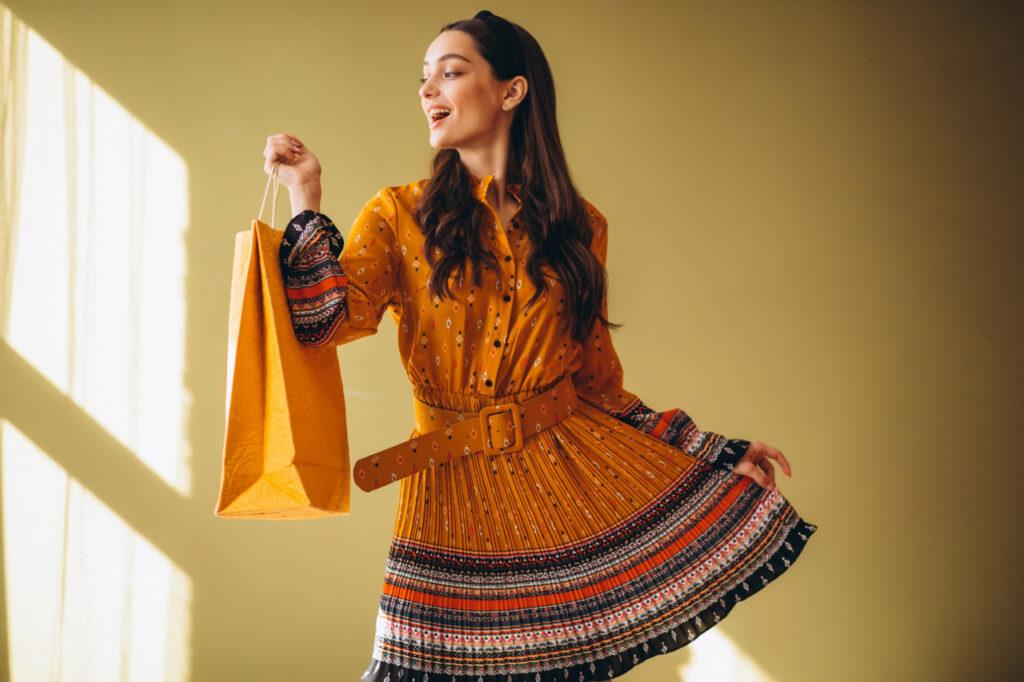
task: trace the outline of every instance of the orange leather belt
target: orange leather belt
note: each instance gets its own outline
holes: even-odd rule
[[[372,491],[441,462],[450,461],[461,456],[482,452],[486,455],[508,454],[522,449],[524,439],[548,428],[571,414],[578,404],[578,398],[570,376],[565,376],[546,390],[520,403],[508,402],[485,407],[476,413],[459,412],[436,407],[416,400],[417,429],[421,431],[421,435],[358,460],[353,469],[354,480],[362,490]]]

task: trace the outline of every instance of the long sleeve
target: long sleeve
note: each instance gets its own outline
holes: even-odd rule
[[[719,468],[730,471],[748,449],[749,441],[741,439],[729,439],[711,431],[700,431],[687,413],[678,408],[658,412],[648,406],[635,394],[625,389],[623,384],[624,372],[607,328],[598,322],[583,346],[583,364],[572,376],[579,398],[635,428],[659,439],[695,457],[703,459]],[[592,250],[602,264],[606,263],[608,239],[607,220],[597,209],[585,201],[594,231]],[[607,319],[607,299],[601,310]]]
[[[623,370],[607,328],[598,321],[583,346],[583,364],[572,376],[578,397],[617,418],[632,409],[640,400],[636,395],[626,390],[623,385]],[[591,248],[603,267],[606,262],[608,237],[606,218],[585,200],[585,202],[594,232]],[[607,299],[602,304],[602,313],[607,320]]]
[[[375,333],[388,306],[400,304],[396,285],[399,266],[393,222],[395,214],[394,197],[383,190],[365,205],[353,225],[346,243],[332,221],[325,214],[307,210],[295,216],[285,230],[279,253],[286,294],[295,333],[300,342],[309,345],[339,345]]]

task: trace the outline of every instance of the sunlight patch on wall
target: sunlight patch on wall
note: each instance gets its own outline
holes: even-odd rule
[[[60,394],[70,397],[85,423],[94,422],[145,465],[102,472],[127,486],[154,471],[177,499],[191,494],[191,470],[185,420],[190,398],[184,386],[185,259],[184,240],[188,216],[187,169],[183,159],[29,28],[23,48],[17,50],[20,105],[25,106],[17,141],[23,151],[17,212],[0,233],[11,279],[0,278],[0,295],[6,296],[6,343]],[[9,664],[13,680],[188,680],[193,583],[180,566],[135,529],[143,519],[120,518],[112,509],[117,500],[101,500],[64,468],[101,461],[112,440],[72,442],[70,452],[44,452],[9,421],[1,422],[0,431]],[[52,398],[21,386],[17,400],[59,433],[68,413],[54,412]],[[0,5],[5,27],[11,25],[9,11]]]
[[[2,425],[3,482],[6,583],[12,680],[188,680],[191,594],[189,577],[8,423]]]
[[[679,668],[678,679],[682,682],[774,682],[774,679],[762,670],[750,659],[723,633],[716,629],[710,629],[688,645],[691,656],[687,663]]]
[[[189,397],[184,387],[185,259],[183,237],[187,227],[187,171],[182,159],[35,33],[29,32],[27,61],[28,78],[24,159],[9,322],[9,344],[177,491],[187,496],[191,490],[190,455],[184,429]]]

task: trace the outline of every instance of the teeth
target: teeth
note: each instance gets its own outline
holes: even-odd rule
[[[437,109],[432,109],[430,112],[430,118],[435,120],[446,114],[450,114],[452,112],[448,109],[439,108]]]

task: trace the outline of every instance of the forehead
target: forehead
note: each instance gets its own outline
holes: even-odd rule
[[[428,47],[424,58],[425,66],[433,64],[442,56],[453,53],[464,57],[473,62],[481,59],[473,38],[465,32],[457,30],[448,30],[443,32],[436,37]]]

